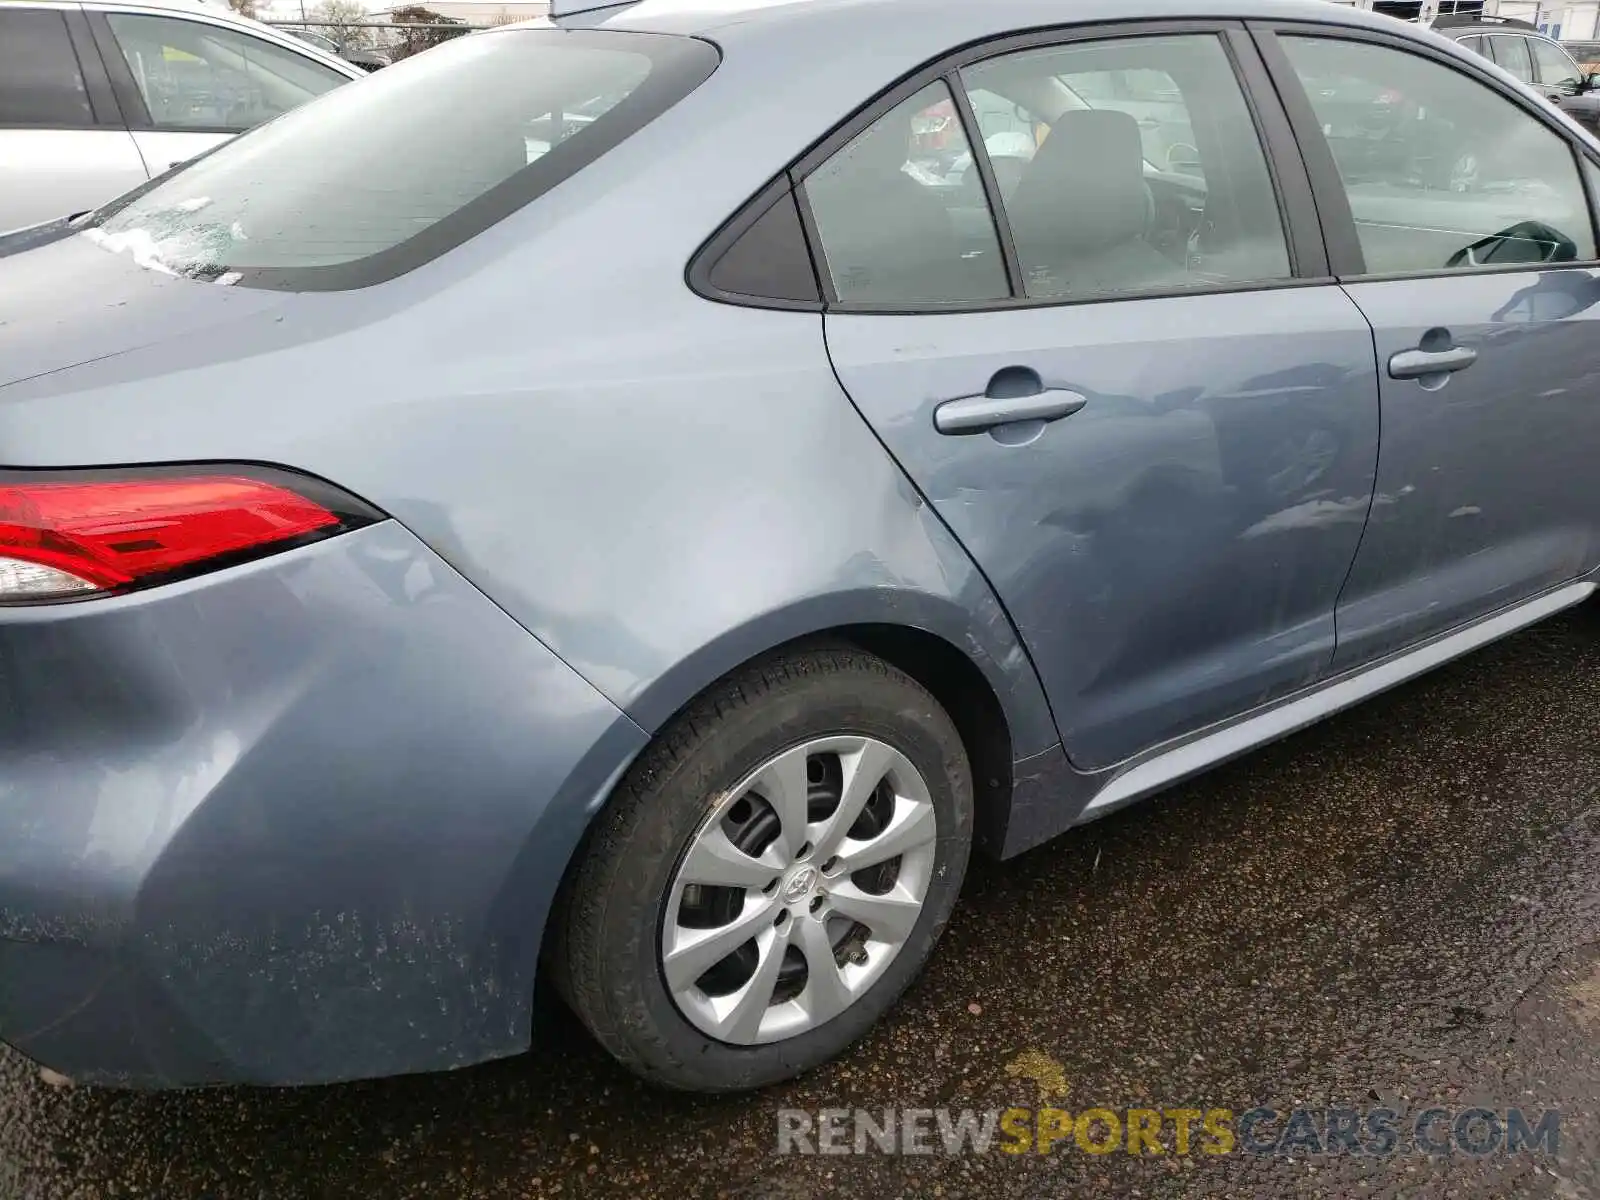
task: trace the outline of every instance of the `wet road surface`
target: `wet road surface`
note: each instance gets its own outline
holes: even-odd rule
[[[19,1057],[0,1049],[0,1197],[520,1197],[575,1196],[797,1198],[1160,1196],[1600,1196],[1600,613],[1584,611],[1525,634],[1300,736],[1007,864],[978,863],[933,967],[885,1023],[841,1063],[753,1098],[698,1100],[649,1092],[609,1063],[552,1001],[537,1019],[535,1055],[454,1075],[301,1091],[140,1095],[46,1088]],[[1560,1109],[1559,1151],[1477,1157],[1272,1155],[1088,1155],[1067,1138],[1048,1155],[778,1156],[778,1110],[899,1106],[987,1109],[1040,1105],[1049,1072],[1018,1073],[1017,1059],[1061,1065],[1059,1107],[1396,1108]]]

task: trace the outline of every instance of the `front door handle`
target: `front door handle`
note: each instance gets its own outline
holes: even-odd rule
[[[984,432],[1001,426],[1025,422],[1051,422],[1071,415],[1082,409],[1088,402],[1084,395],[1070,390],[1045,388],[1037,373],[1027,368],[1007,368],[994,375],[985,394],[946,401],[934,410],[934,422],[937,432],[947,435],[962,435]]]
[[[1432,376],[1439,376],[1465,370],[1477,360],[1477,351],[1471,347],[1457,346],[1448,349],[1433,351],[1414,349],[1396,353],[1390,358],[1388,366],[1390,376],[1395,379],[1420,379]]]

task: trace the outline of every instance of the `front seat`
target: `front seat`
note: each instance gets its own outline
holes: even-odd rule
[[[1008,206],[1013,237],[1033,295],[1086,296],[1170,286],[1184,281],[1181,268],[1143,240],[1153,221],[1154,202],[1145,179],[1142,143],[1137,122],[1128,114],[1113,110],[1075,110],[1063,113],[1040,148]]]

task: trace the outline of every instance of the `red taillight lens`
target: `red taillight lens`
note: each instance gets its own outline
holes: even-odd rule
[[[221,565],[312,536],[336,532],[352,523],[348,506],[325,503],[328,487],[311,482],[305,491],[277,479],[218,472],[183,474],[164,472],[145,477],[132,472],[121,478],[16,479],[0,475],[0,600],[38,599],[122,589],[189,571],[210,563]]]

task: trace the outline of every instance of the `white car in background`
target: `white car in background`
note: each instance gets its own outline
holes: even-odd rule
[[[224,7],[183,0],[81,0],[0,0],[0,232],[92,209],[238,133],[365,74],[361,68],[257,22],[237,17]]]

